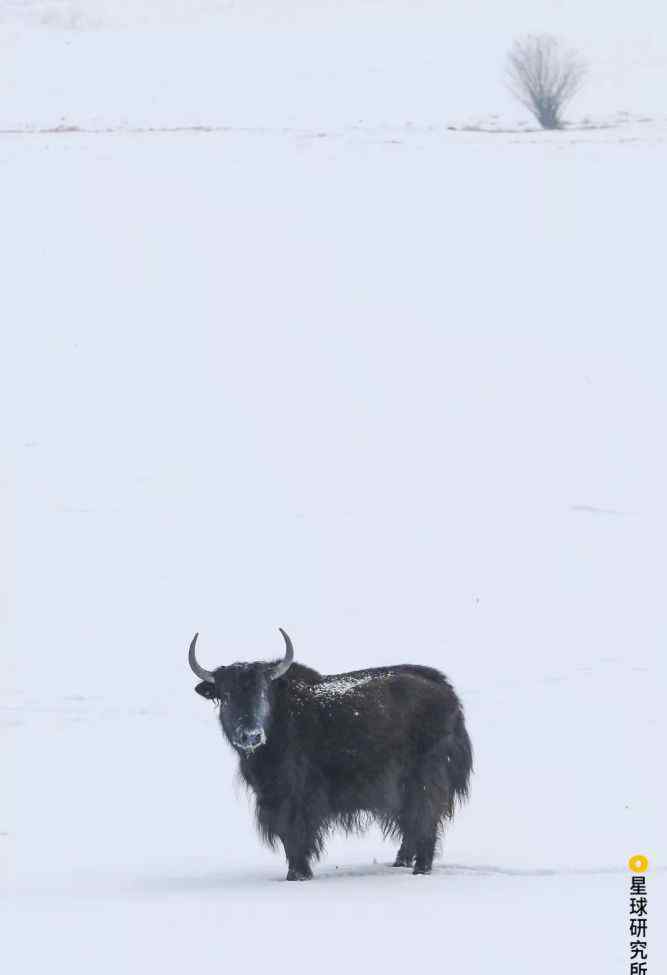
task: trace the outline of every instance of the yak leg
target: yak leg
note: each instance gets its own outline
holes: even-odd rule
[[[292,836],[287,836],[282,839],[288,864],[288,871],[286,879],[289,881],[303,881],[312,879],[313,874],[309,863],[310,855],[302,842]]]
[[[413,874],[427,874],[431,872],[437,839],[437,823],[428,826],[424,828],[416,843],[416,856]]]
[[[296,807],[290,803],[282,810],[279,834],[283,844],[288,865],[287,881],[301,881],[311,879],[313,875],[310,865],[310,860],[317,852],[317,831],[303,809]]]
[[[415,854],[412,845],[406,844],[404,839],[400,847],[395,860],[393,866],[398,867],[411,867],[415,858]]]
[[[405,799],[403,807],[398,818],[402,841],[393,866],[400,867],[409,867],[415,864],[415,872],[428,872],[432,861],[435,844],[435,829],[429,816],[427,787],[419,770],[416,770],[405,785]],[[429,852],[428,841],[433,838],[433,849]]]
[[[440,815],[434,805],[430,787],[422,784],[415,791],[413,802],[414,816],[414,847],[415,851],[414,874],[427,874],[431,872],[436,846]]]
[[[431,872],[437,841],[440,824],[447,815],[450,804],[450,791],[446,763],[440,753],[441,749],[435,748],[420,763],[413,776],[409,790],[406,812],[410,827],[409,835],[414,844],[414,874],[427,874]]]
[[[278,838],[283,844],[288,865],[287,880],[307,880],[313,878],[309,862],[315,848],[314,834],[307,827],[304,818],[290,801],[275,803],[258,802],[257,818],[260,831],[265,840],[272,846]]]
[[[399,825],[402,837],[402,841],[394,863],[394,867],[407,867],[412,866],[415,858],[416,850],[416,846],[413,834],[413,825],[409,816],[402,814],[399,818]]]

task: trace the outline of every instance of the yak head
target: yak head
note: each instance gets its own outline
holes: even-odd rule
[[[205,670],[196,660],[195,650],[198,634],[194,636],[189,649],[189,663],[192,670],[202,680],[195,688],[196,692],[205,698],[219,702],[222,728],[231,745],[243,755],[249,755],[267,742],[271,720],[272,682],[286,673],[293,661],[293,644],[286,632],[280,629],[286,644],[285,657],[277,663],[237,663],[211,671]]]

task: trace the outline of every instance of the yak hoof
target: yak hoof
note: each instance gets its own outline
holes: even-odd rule
[[[312,879],[313,875],[311,870],[309,868],[303,869],[298,869],[290,868],[286,878],[287,881],[306,881]]]
[[[402,855],[398,854],[393,865],[395,867],[408,867],[412,866],[414,861],[414,857]]]
[[[427,875],[431,873],[431,866],[427,866],[422,864],[416,864],[413,871],[413,875]]]

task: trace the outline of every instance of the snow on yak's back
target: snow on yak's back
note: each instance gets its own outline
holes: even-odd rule
[[[407,664],[326,676],[295,662],[290,637],[281,629],[286,645],[285,657],[277,662],[236,663],[207,672],[195,657],[196,634],[189,648],[189,665],[201,681],[194,690],[203,697],[219,702],[219,718],[224,734],[239,756],[241,775],[255,794],[257,825],[262,836],[272,847],[281,840],[288,863],[287,880],[311,879],[311,861],[322,853],[327,832],[337,825],[350,832],[375,819],[386,834],[401,838],[395,866],[414,866],[414,874],[430,873],[438,835],[459,801],[466,799],[472,766],[472,751],[459,698],[443,674],[431,668]]]

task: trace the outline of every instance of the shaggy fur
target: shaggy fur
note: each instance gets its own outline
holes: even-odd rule
[[[321,856],[328,832],[338,826],[348,832],[363,830],[370,821],[377,821],[386,835],[401,839],[395,866],[413,866],[415,875],[430,872],[438,836],[457,804],[467,798],[473,755],[460,700],[443,674],[432,668],[409,665],[370,669],[326,676],[295,662],[283,677],[270,681],[271,663],[251,663],[222,667],[214,672],[215,684],[201,682],[195,689],[202,696],[220,701],[220,721],[225,735],[240,756],[240,773],[256,797],[256,822],[262,838],[273,847],[281,840],[287,857],[289,881],[311,878],[311,861]],[[259,729],[265,739],[251,750],[238,744]]]

